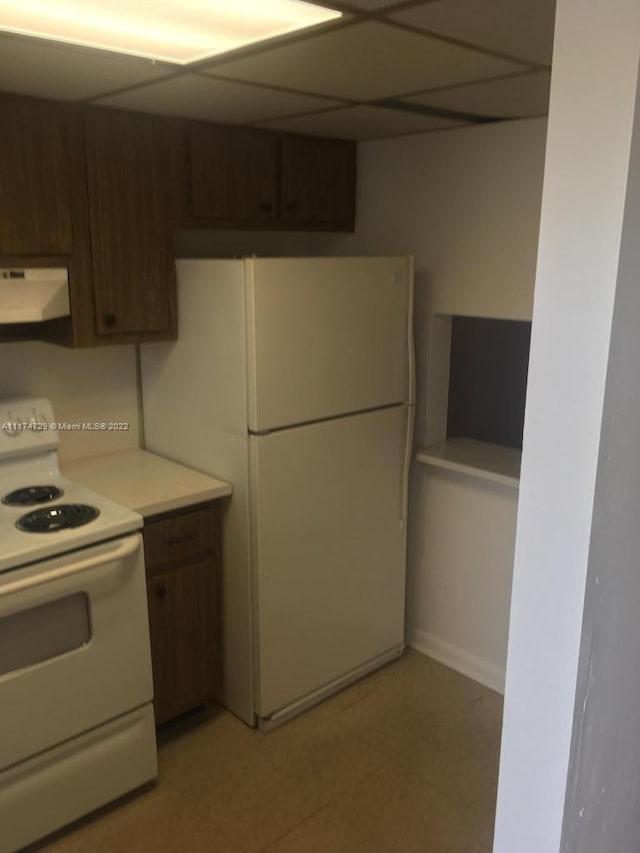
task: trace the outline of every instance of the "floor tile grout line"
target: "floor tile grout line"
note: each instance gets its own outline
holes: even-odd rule
[[[266,846],[273,844],[280,838],[284,837],[333,802],[346,794],[371,775],[384,767],[391,759],[367,743],[354,732],[350,739],[355,743],[367,749],[379,759],[375,767],[365,773],[347,785],[341,790],[336,791],[319,803],[317,807],[304,816],[297,822],[275,838],[268,841]],[[218,829],[225,838],[244,853],[256,853],[256,847],[247,847],[234,835],[224,828],[218,819],[213,819]],[[188,802],[188,797],[178,786],[169,781],[167,783],[179,794],[181,802]],[[334,724],[338,721],[343,709],[331,713],[321,724],[326,724],[333,719]],[[203,803],[196,803],[195,807],[199,813],[204,818],[210,819]],[[264,735],[256,730],[247,730],[247,734],[254,734],[267,739],[275,734],[275,732]],[[272,764],[273,756],[264,755],[264,759],[268,764]],[[267,848],[260,846],[259,851]]]
[[[295,831],[313,819],[319,814],[355,789],[375,775],[383,770],[390,763],[389,759],[367,773],[358,780],[346,787],[343,791],[337,792],[316,809],[292,827],[275,838],[259,849],[256,853],[265,853],[274,845],[290,835]]]
[[[202,820],[210,824],[214,825],[218,833],[234,848],[240,853],[251,853],[241,843],[231,836],[226,829],[217,818],[212,818],[207,812],[205,805],[197,801],[193,801],[172,782],[168,780],[164,782],[165,787],[171,789],[172,793],[177,799],[179,804],[191,808],[198,816]],[[157,787],[153,789],[157,791]]]

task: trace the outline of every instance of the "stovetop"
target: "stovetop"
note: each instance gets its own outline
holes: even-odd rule
[[[50,484],[48,485],[41,485],[21,487],[10,492],[1,498],[0,503],[10,506],[17,507],[24,507],[37,506],[48,503],[63,496],[64,492],[58,487]]]
[[[55,504],[50,507],[40,507],[21,516],[16,523],[18,530],[30,533],[56,533],[62,530],[78,528],[94,521],[100,515],[100,509],[86,504],[64,504]]]
[[[55,473],[47,481],[63,491],[64,495],[50,502],[33,507],[0,505],[0,572],[45,559],[131,532],[142,528],[143,521],[140,515]],[[86,523],[77,526],[45,532],[20,530],[17,524],[20,520],[40,512],[60,511],[63,506],[88,506],[98,511],[94,517],[82,516]],[[0,487],[6,493],[19,486],[8,483],[0,466]],[[77,511],[73,510],[70,514],[78,518]]]
[[[58,467],[57,434],[28,429],[16,436],[0,428],[0,573],[120,536],[142,528],[143,521],[140,515],[62,476]],[[13,414],[26,404],[43,419],[53,420],[53,413],[47,400],[11,401]]]

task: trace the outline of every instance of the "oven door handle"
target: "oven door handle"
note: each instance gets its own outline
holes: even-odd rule
[[[113,562],[122,560],[134,554],[140,547],[139,537],[134,537],[117,543],[116,547],[106,553],[76,561],[56,569],[52,569],[36,575],[9,583],[0,585],[0,599],[50,582],[58,580]]]

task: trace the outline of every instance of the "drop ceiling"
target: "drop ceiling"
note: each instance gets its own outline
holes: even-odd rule
[[[8,34],[0,34],[0,91],[171,115],[360,140],[460,127],[476,123],[544,115],[547,111],[555,8],[555,0],[328,0],[322,4],[344,12],[342,19],[297,34],[282,37],[185,67]]]

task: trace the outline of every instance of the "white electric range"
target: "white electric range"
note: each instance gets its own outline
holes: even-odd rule
[[[0,851],[15,851],[156,777],[157,773],[156,749],[145,576],[141,533],[141,516],[61,476],[57,460],[58,434],[51,405],[44,399],[0,400],[0,707],[2,711],[2,736],[0,740]]]

